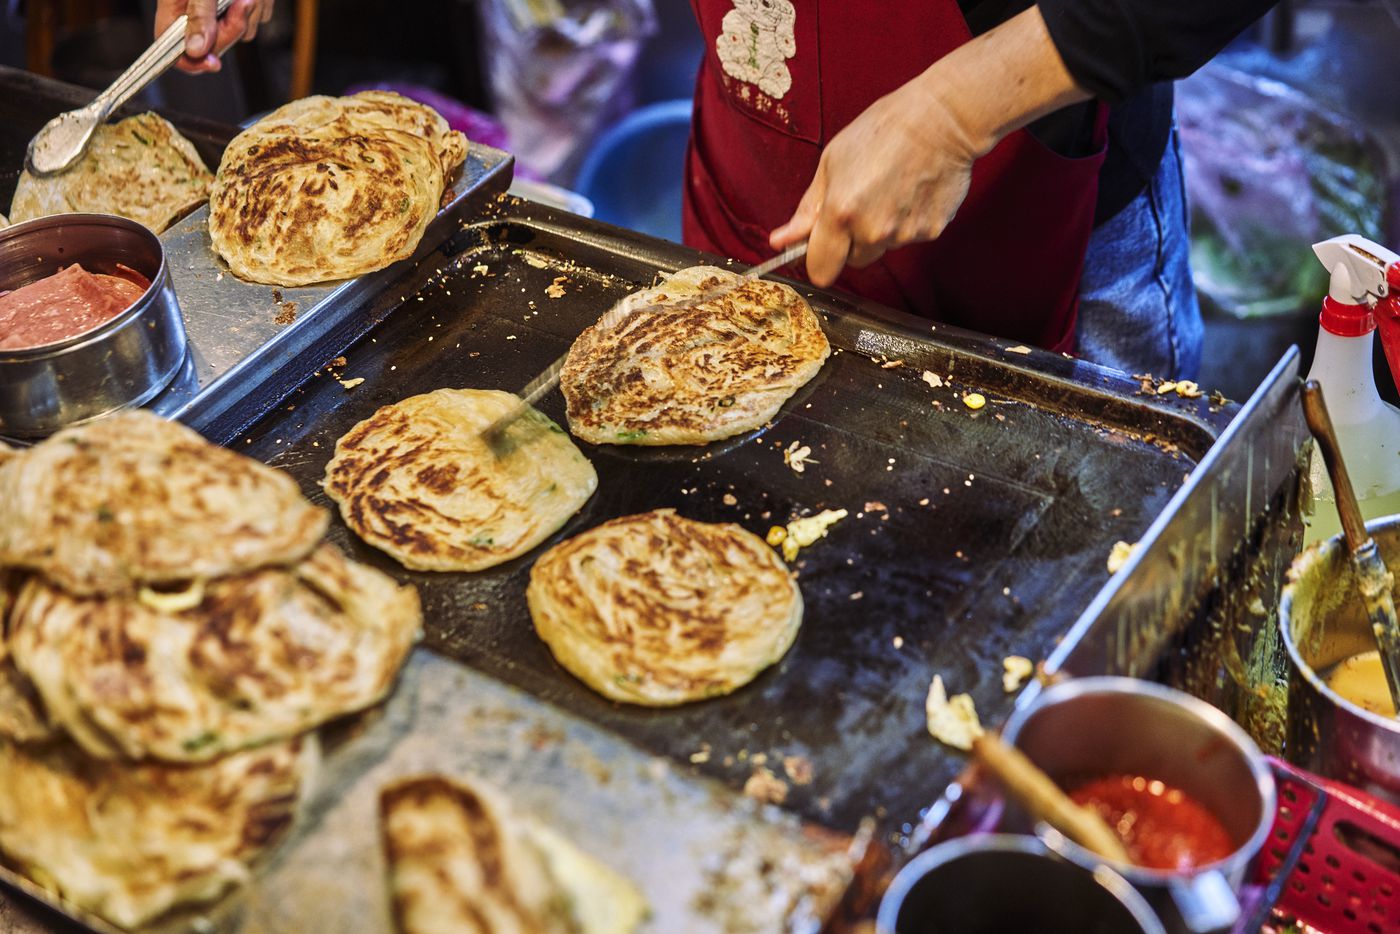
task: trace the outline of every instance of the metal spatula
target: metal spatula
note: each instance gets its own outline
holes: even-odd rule
[[[1344,543],[1353,563],[1359,588],[1379,651],[1380,658],[1393,703],[1400,711],[1400,629],[1392,596],[1393,578],[1380,555],[1374,540],[1367,531],[1340,450],[1320,385],[1316,380],[1309,380],[1302,388],[1302,400],[1306,421],[1320,449],[1330,476],[1344,534]]]
[[[738,279],[692,297],[662,304],[652,304],[629,310],[619,301],[600,318],[598,324],[605,330],[615,326],[628,316],[658,309],[670,310],[693,307],[715,300],[804,256],[807,249],[807,242],[803,241],[788,248],[779,254],[746,270]],[[520,391],[521,402],[483,430],[481,437],[498,453],[503,453],[506,446],[502,444],[506,429],[558,385],[563,368],[568,356],[566,351]]]
[[[187,16],[181,14],[143,54],[104,91],[85,107],[62,114],[47,123],[28,144],[25,160],[26,169],[34,176],[45,177],[61,173],[71,167],[84,153],[96,128],[104,122],[111,113],[171,67],[184,53]],[[222,15],[234,0],[217,0],[217,15]]]

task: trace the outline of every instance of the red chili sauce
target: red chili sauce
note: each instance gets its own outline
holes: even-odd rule
[[[77,264],[62,269],[57,273],[12,291],[0,293],[0,349],[12,350],[44,346],[86,333],[117,316],[137,301],[150,285],[150,281],[134,270],[118,265],[116,275],[89,273]]]
[[[1132,863],[1147,868],[1184,871],[1223,859],[1236,849],[1221,822],[1202,805],[1179,789],[1142,776],[1111,774],[1084,784],[1069,792],[1073,802],[1095,809],[1123,841]]]

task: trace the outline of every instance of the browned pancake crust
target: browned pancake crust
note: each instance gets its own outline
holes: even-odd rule
[[[13,614],[10,645],[15,665],[37,690],[48,716],[95,757],[158,758],[170,762],[206,761],[230,751],[295,735],[331,719],[376,703],[386,695],[422,628],[417,592],[374,570],[348,561],[328,543],[293,569],[272,569],[208,582],[197,605],[181,610],[157,610],[140,598],[75,598],[35,578],[24,586]]]
[[[129,593],[141,585],[242,573],[262,566],[296,563],[318,543],[328,526],[328,513],[306,501],[291,476],[209,443],[191,429],[138,409],[65,430],[0,466],[0,566],[35,569],[73,594]]]
[[[349,527],[364,540],[415,570],[476,571],[495,566],[531,550],[562,526],[587,500],[598,484],[595,470],[564,432],[544,415],[531,411],[507,428],[498,453],[481,438],[481,432],[520,402],[516,396],[496,390],[441,389],[384,406],[339,438],[323,484]]]
[[[229,756],[207,766],[185,767],[94,762],[66,742],[24,747],[0,740],[0,849],[12,864],[70,901],[122,927],[135,927],[181,903],[205,901],[248,879],[248,865],[287,832],[293,821],[307,771],[315,760],[315,738],[310,736]]]
[[[697,267],[680,271],[653,288],[629,296],[622,307],[641,309],[606,330],[598,323],[583,332],[570,349],[561,377],[571,432],[590,443],[697,444],[728,437],[760,426],[777,414],[783,402],[817,373],[831,350],[815,313],[795,289],[766,280],[747,283],[722,297],[692,307],[655,309],[644,306],[692,297],[738,278],[734,273],[714,267]]]
[[[59,213],[107,213],[132,219],[159,233],[206,200],[213,177],[194,148],[168,121],[154,113],[144,113],[98,127],[86,152],[72,168],[56,176],[37,178],[25,171],[17,182],[11,212],[13,223]]]
[[[500,932],[517,931],[535,934],[572,934],[578,930],[569,913],[565,897],[550,874],[543,855],[512,826],[498,804],[485,800],[477,790],[436,775],[404,779],[382,790],[380,800],[382,838],[389,867],[395,921],[400,934],[445,934],[456,931]]]
[[[611,520],[548,550],[533,566],[526,596],[536,630],[562,665],[602,695],[616,700],[659,707],[730,693],[787,652],[803,617],[800,591],[779,557],[759,538],[736,525],[696,522],[665,509]]]
[[[450,175],[466,156],[466,139],[432,109],[389,92],[366,92],[345,98],[313,97],[297,100],[273,112],[236,137],[225,151],[211,192],[210,231],[213,246],[240,279],[290,286],[354,276],[377,269],[412,254],[438,207]]]

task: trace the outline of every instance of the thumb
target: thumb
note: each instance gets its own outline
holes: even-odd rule
[[[217,25],[216,0],[189,0],[186,12],[187,17],[185,53],[191,59],[201,59],[212,52]]]

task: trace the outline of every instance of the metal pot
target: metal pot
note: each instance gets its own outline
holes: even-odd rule
[[[917,856],[895,877],[880,903],[877,920],[878,934],[992,934],[1035,931],[1044,934],[1163,934],[1162,926],[1145,901],[1123,877],[1103,866],[1091,871],[1056,856],[1034,837],[992,834],[959,838],[939,845]]]
[[[1004,739],[1017,747],[1061,786],[1114,773],[1146,776],[1180,788],[1219,819],[1236,847],[1226,858],[1187,873],[1116,864],[1112,866],[1145,895],[1169,931],[1208,932],[1228,930],[1241,914],[1236,895],[1273,824],[1277,790],[1267,762],[1248,735],[1220,710],[1190,695],[1150,682],[1120,676],[1071,679],[1046,689],[1030,705],[1013,713],[1003,732]],[[1104,860],[1043,825],[1035,828],[1048,845],[1085,867],[1101,866]]]
[[[1286,758],[1306,769],[1400,804],[1400,721],[1367,711],[1332,691],[1318,675],[1349,656],[1376,649],[1374,638],[1359,593],[1355,571],[1340,536],[1303,551],[1290,567],[1277,618],[1290,663]],[[1384,562],[1391,568],[1400,568],[1400,517],[1390,517],[1366,524]]]
[[[48,434],[66,425],[89,420],[126,406],[143,404],[157,395],[180,370],[187,353],[186,335],[161,243],[154,233],[136,222],[110,215],[66,214],[35,219],[0,230],[0,290],[12,290],[58,272],[61,268],[77,262],[90,272],[111,273],[119,263],[136,270],[152,280],[149,288],[134,305],[94,330],[60,342],[21,350],[0,350],[0,435],[34,437]]]

